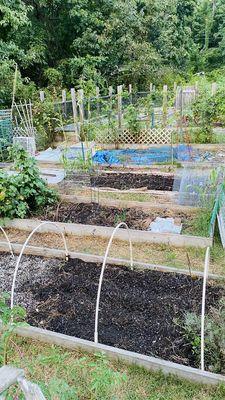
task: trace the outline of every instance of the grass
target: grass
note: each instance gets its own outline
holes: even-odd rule
[[[26,377],[33,382],[38,383],[47,399],[56,400],[141,400],[220,400],[224,399],[225,393],[225,386],[212,387],[195,384],[169,376],[165,377],[160,373],[153,373],[137,367],[131,366],[127,366],[121,363],[109,361],[104,355],[100,354],[92,355],[78,351],[69,351],[56,346],[45,345],[28,339],[18,338],[13,338],[9,354],[9,360],[10,364],[24,369],[26,373]],[[12,389],[7,398],[9,400],[22,398],[16,396],[16,389]]]
[[[121,192],[114,190],[116,191],[99,191],[99,200],[103,199],[131,201],[148,202],[156,203],[161,202],[168,203],[169,201],[169,194],[168,196],[164,195],[154,195],[151,193],[126,192],[125,193]],[[86,188],[82,189],[83,188],[76,188],[71,186],[69,190],[62,188],[60,189],[60,193],[63,194],[68,194],[83,197],[89,197],[91,202],[91,190]],[[96,189],[96,198],[98,195],[98,193]]]
[[[211,210],[201,209],[199,209],[198,213],[192,218],[190,222],[187,222],[187,227],[181,232],[183,233],[198,236],[208,237],[209,235],[209,231],[211,216]]]

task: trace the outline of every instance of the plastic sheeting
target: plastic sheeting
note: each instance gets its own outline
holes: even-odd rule
[[[157,217],[156,220],[151,223],[149,228],[148,230],[155,233],[169,233],[180,234],[182,229],[182,224],[176,224],[174,219],[172,218],[163,218]]]
[[[41,151],[36,157],[37,160],[41,162],[52,162],[59,163],[61,160],[63,154],[65,155],[67,159],[72,160],[76,159],[77,157],[82,155],[82,150],[81,146],[77,145],[78,146],[72,146],[67,149],[62,149],[59,147],[55,149],[49,148],[45,151]],[[90,151],[91,150],[84,146],[84,152]]]
[[[136,149],[112,150],[100,150],[96,152],[93,158],[93,161],[98,164],[107,164],[111,165],[115,164],[128,165],[150,165],[156,163],[170,162],[172,158],[177,161],[196,161],[200,160],[200,156],[197,151],[194,151],[191,146],[183,145],[179,145],[173,148],[170,146],[163,146],[159,148],[154,147],[150,147],[149,149],[140,150]]]
[[[205,169],[197,167],[192,168],[188,167],[183,169],[180,183],[178,203],[181,205],[192,206],[203,206],[203,202],[207,203],[207,199],[210,200],[211,192],[210,178],[211,170],[206,168]]]

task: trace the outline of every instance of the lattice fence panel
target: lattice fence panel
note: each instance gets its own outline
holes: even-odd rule
[[[95,139],[96,143],[109,143],[132,144],[142,144],[146,145],[151,144],[171,144],[172,140],[173,130],[165,128],[155,128],[151,129],[144,129],[139,133],[135,135],[131,133],[128,129],[124,129],[122,133],[120,133],[116,136],[110,132],[104,133],[99,133]]]

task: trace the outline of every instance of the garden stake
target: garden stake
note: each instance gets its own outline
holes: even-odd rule
[[[204,359],[204,350],[205,344],[204,339],[204,335],[205,315],[205,305],[206,291],[206,287],[208,275],[209,268],[210,252],[210,248],[208,247],[206,251],[205,260],[204,273],[203,286],[202,301],[202,305],[201,324],[201,370],[203,371],[205,370]]]
[[[118,229],[122,226],[123,226],[127,229],[130,245],[130,265],[132,270],[133,268],[133,251],[131,238],[129,229],[126,223],[122,222],[117,225],[112,234],[107,247],[104,258],[103,262],[100,276],[99,281],[97,297],[95,315],[95,326],[94,339],[95,343],[98,343],[98,322],[99,306],[101,291],[102,284],[104,272],[109,251],[114,237]]]

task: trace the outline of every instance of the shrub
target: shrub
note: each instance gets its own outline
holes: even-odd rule
[[[44,149],[52,145],[55,140],[57,134],[55,129],[63,126],[63,118],[60,109],[57,110],[54,104],[55,99],[51,98],[47,98],[44,102],[38,101],[34,103],[33,110],[34,125],[37,130],[37,144],[39,149]]]
[[[220,373],[224,373],[225,371],[225,302],[225,298],[220,300],[218,308],[211,307],[209,315],[205,318],[205,363],[209,370],[213,372]],[[200,361],[201,332],[201,318],[193,313],[188,313],[185,317],[184,329],[185,335],[191,345],[193,355],[196,367],[199,367]]]
[[[46,182],[40,177],[40,173],[34,158],[30,157],[24,149],[17,147],[13,147],[10,152],[11,156],[14,161],[14,169],[17,174],[12,175],[7,174],[7,172],[0,172],[0,217],[5,218],[24,218],[26,215],[39,212],[47,205],[53,205],[57,199],[57,194],[52,190],[48,188]]]
[[[132,105],[129,105],[126,110],[125,119],[126,122],[129,130],[130,130],[132,134],[137,135],[140,133],[140,124],[138,120],[138,112],[136,108]]]

